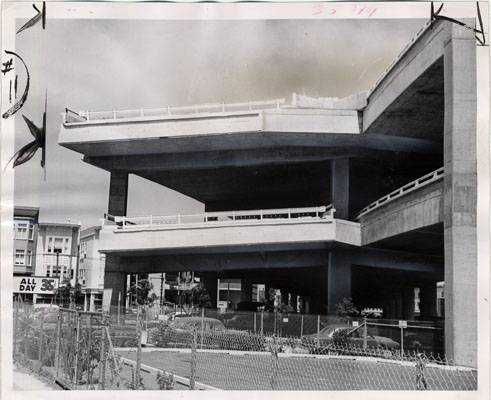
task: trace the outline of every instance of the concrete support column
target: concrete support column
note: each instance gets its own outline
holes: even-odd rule
[[[116,170],[111,172],[109,194],[108,209],[108,213],[112,215],[119,216],[125,216],[127,211],[128,182],[128,172]]]
[[[89,311],[94,312],[95,310],[95,302],[94,295],[95,294],[91,293],[89,295]]]
[[[252,280],[247,278],[246,276],[242,276],[241,279],[241,301],[251,301],[252,299]]]
[[[351,265],[347,258],[342,255],[344,254],[334,251],[330,251],[328,255],[327,292],[327,308],[328,314],[335,314],[336,310],[336,304],[340,303],[345,298],[351,297]]]
[[[414,320],[414,311],[415,307],[414,294],[414,288],[412,287],[404,287],[402,292],[403,302],[403,315],[402,317],[406,320]]]
[[[110,254],[106,254],[106,267],[104,279],[104,289],[112,289],[111,306],[118,306],[118,294],[121,293],[121,298],[124,299],[126,295],[126,273],[120,270],[119,267],[120,260],[119,257]]]
[[[476,239],[477,168],[476,153],[476,118],[477,108],[476,85],[476,46],[473,32],[454,24],[448,24],[449,35],[444,47],[444,76],[445,106],[444,129],[444,223],[445,255],[445,349],[447,357],[454,360],[456,364],[477,367],[477,246]]]
[[[335,217],[341,219],[348,219],[349,213],[349,159],[333,159],[331,162],[331,202],[336,210]]]
[[[420,288],[420,315],[422,320],[426,320],[433,319],[437,314],[436,304],[437,300],[437,293],[436,282],[432,282],[434,283],[423,285]]]
[[[217,273],[213,272],[201,272],[199,275],[202,283],[207,292],[210,297],[211,304],[211,308],[217,308]]]

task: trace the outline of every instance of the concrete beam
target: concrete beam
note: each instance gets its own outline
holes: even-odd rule
[[[90,140],[82,135],[78,141],[60,142],[62,146],[81,153],[88,157],[105,157],[139,155],[184,153],[235,150],[278,148],[314,148],[332,148],[338,147],[338,153],[344,155],[340,150],[351,152],[350,148],[396,152],[404,152],[422,154],[432,154],[442,152],[439,144],[425,138],[408,138],[394,135],[360,134],[341,134],[334,132],[315,133],[298,131],[290,132],[251,132],[238,133],[216,133],[212,136],[205,135],[185,137],[155,137],[128,139],[124,138],[104,141],[102,137],[97,140]]]
[[[280,252],[248,253],[214,254],[197,254],[150,256],[122,256],[119,265],[112,265],[110,271],[115,272],[136,273],[152,273],[185,271],[206,272],[212,272],[235,271],[241,270],[246,271],[262,269],[280,269],[301,268],[325,266],[327,262],[327,252],[324,250],[314,250],[316,251],[301,252],[297,251],[293,252],[284,251]]]
[[[414,82],[443,55],[443,44],[447,36],[445,30],[448,23],[437,23],[433,24],[433,29],[427,29],[417,41],[413,43],[407,52],[398,60],[392,69],[377,86],[369,96],[368,101],[368,105],[364,111],[363,116],[363,125],[364,131],[367,131],[376,120],[383,115],[384,111],[388,109],[391,104],[408,89],[410,85]]]
[[[437,280],[443,279],[444,261],[442,257],[414,253],[365,247],[363,248],[353,248],[349,250],[344,249],[345,257],[349,257],[351,264],[360,266],[398,270],[418,272],[427,274],[429,280],[432,276]]]
[[[367,245],[392,237],[429,226],[437,224],[443,221],[443,182],[439,180],[387,203],[379,208],[361,217],[360,222],[362,237],[362,245]]]

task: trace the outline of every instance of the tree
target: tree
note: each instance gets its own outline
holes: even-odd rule
[[[193,287],[190,292],[191,292],[191,299],[192,303],[197,305],[200,307],[211,307],[212,305],[210,296],[207,291],[205,287],[201,284],[200,284]]]
[[[341,318],[347,321],[349,321],[352,317],[356,317],[360,314],[359,309],[355,308],[351,298],[344,298],[341,302],[336,304],[336,315]]]
[[[153,304],[157,297],[155,293],[152,292],[153,288],[153,284],[147,279],[139,279],[138,284],[134,284],[130,287],[129,294],[136,297],[137,305],[148,305]]]
[[[279,310],[281,306],[281,296],[278,295],[278,290],[274,288],[270,287],[268,291],[268,305],[270,305],[275,311],[279,311]]]
[[[56,298],[61,306],[65,307],[69,307],[70,303],[76,304],[83,304],[84,299],[84,295],[80,283],[78,283],[74,286],[72,286],[70,281],[67,277],[63,281],[63,285],[59,287],[56,293]]]

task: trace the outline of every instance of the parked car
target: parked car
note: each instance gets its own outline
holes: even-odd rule
[[[253,335],[243,331],[227,329],[220,320],[212,318],[188,317],[182,317],[170,322],[162,322],[158,328],[151,329],[149,333],[149,339],[151,343],[158,347],[188,348],[192,346],[194,334],[196,331],[196,341],[198,348],[211,349],[239,350],[246,351],[261,351],[265,350],[265,340],[259,336]]]
[[[343,326],[327,326],[317,334],[306,335],[302,336],[301,340],[304,347],[308,348],[310,353],[319,354],[324,354],[334,352],[345,354],[363,354],[364,340],[362,328],[355,328]],[[367,334],[366,343],[368,349],[376,349],[384,351],[383,355],[388,355],[400,348],[400,344],[391,339],[386,337]]]

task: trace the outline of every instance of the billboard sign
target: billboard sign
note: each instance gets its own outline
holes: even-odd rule
[[[19,277],[13,276],[13,293],[38,294],[54,294],[59,286],[59,278],[46,277],[40,276]]]

